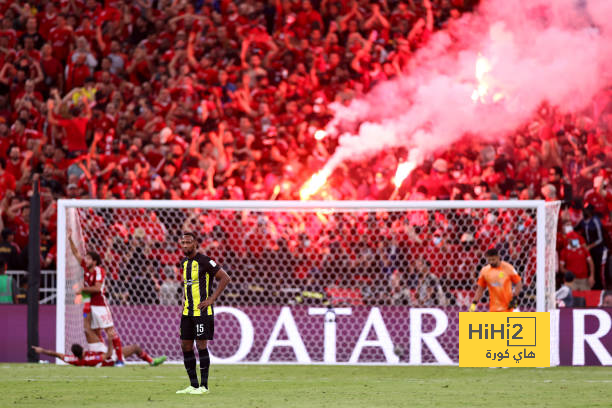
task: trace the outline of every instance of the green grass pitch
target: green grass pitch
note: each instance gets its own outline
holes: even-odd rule
[[[207,395],[176,395],[175,391],[189,385],[183,365],[164,365],[156,368],[134,365],[118,368],[94,368],[31,364],[0,364],[0,407],[86,408],[91,407],[155,407],[258,408],[281,407],[285,408],[318,407],[349,408],[374,407],[560,407],[612,407],[612,367],[562,367],[538,369],[521,368],[499,369],[470,369],[455,367],[417,366],[369,366],[219,365],[211,367],[210,387],[212,391]]]

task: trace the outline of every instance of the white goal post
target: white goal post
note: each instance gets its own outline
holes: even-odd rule
[[[486,248],[497,246],[508,260],[514,261],[526,284],[520,310],[549,311],[554,309],[557,222],[560,203],[535,200],[481,201],[245,201],[97,200],[76,200],[58,199],[56,350],[63,354],[72,342],[84,343],[81,307],[72,287],[82,280],[82,272],[67,246],[67,229],[72,229],[82,250],[95,250],[101,254],[108,281],[107,292],[115,323],[124,344],[138,342],[152,354],[168,354],[171,360],[180,361],[177,335],[181,296],[175,262],[181,256],[176,239],[184,229],[194,227],[200,238],[202,250],[220,263],[234,279],[217,305],[216,338],[223,339],[212,343],[211,353],[215,362],[388,363],[456,363],[458,311],[465,311]]]

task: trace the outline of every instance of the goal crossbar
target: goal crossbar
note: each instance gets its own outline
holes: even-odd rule
[[[321,209],[337,210],[341,209],[354,210],[360,209],[367,210],[375,210],[379,209],[394,210],[458,209],[475,208],[511,208],[515,209],[536,208],[544,208],[546,201],[538,200],[484,200],[454,201],[450,200],[432,201],[423,200],[413,201],[382,201],[378,200],[334,201],[281,201],[259,200],[255,201],[241,200],[210,200],[206,201],[192,200],[131,200],[59,199],[57,207],[88,208],[189,208],[214,209],[228,209],[277,210],[296,209],[305,210],[312,209],[316,210]]]

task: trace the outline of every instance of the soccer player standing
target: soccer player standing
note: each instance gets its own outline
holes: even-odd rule
[[[124,358],[120,339],[118,333],[115,329],[111,313],[106,302],[105,293],[105,272],[101,265],[101,258],[99,254],[94,251],[88,251],[83,258],[79,252],[72,238],[71,231],[68,231],[68,239],[73,254],[81,266],[84,270],[84,286],[79,290],[85,296],[89,297],[91,316],[89,321],[89,316],[85,316],[84,321],[84,326],[86,337],[89,342],[93,342],[99,336],[91,333],[100,328],[105,331],[108,338],[112,340],[112,344],[117,357],[116,366],[120,367],[124,365]]]
[[[476,308],[477,303],[481,298],[486,288],[488,288],[490,300],[489,312],[512,312],[516,305],[516,300],[522,289],[522,285],[521,278],[511,264],[501,260],[498,250],[493,248],[486,251],[485,256],[487,262],[486,266],[482,268],[477,281],[477,290],[469,310],[473,312]]]
[[[180,326],[181,347],[184,355],[184,364],[190,380],[190,386],[177,392],[177,394],[204,394],[208,392],[208,378],[210,363],[210,358],[207,346],[208,340],[213,340],[214,330],[214,315],[213,304],[230,281],[228,274],[213,260],[207,256],[197,252],[198,243],[195,234],[191,232],[184,232],[181,237],[180,244],[186,257],[181,262],[185,300]],[[201,382],[199,385],[196,370],[196,360],[193,348],[194,339],[197,347],[200,361]],[[213,293],[213,278],[220,280]]]

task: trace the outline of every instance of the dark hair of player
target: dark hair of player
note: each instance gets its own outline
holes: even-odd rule
[[[195,240],[193,241],[197,241],[197,238],[195,233],[191,231],[187,231],[182,233],[182,236],[190,236]]]
[[[586,218],[590,218],[594,216],[595,214],[595,207],[591,204],[586,204],[583,210],[583,217]]]
[[[72,353],[78,358],[81,359],[83,356],[83,348],[81,345],[74,343],[76,344],[72,344],[71,349]]]
[[[489,248],[485,253],[485,257],[490,257],[499,256],[499,251],[495,248]]]
[[[1,233],[1,236],[3,241],[7,241],[9,236],[14,235],[14,233],[11,229],[5,228],[4,228]]]
[[[98,266],[102,264],[101,258],[99,254],[97,252],[93,251],[88,251],[87,254],[96,262],[96,266]]]

